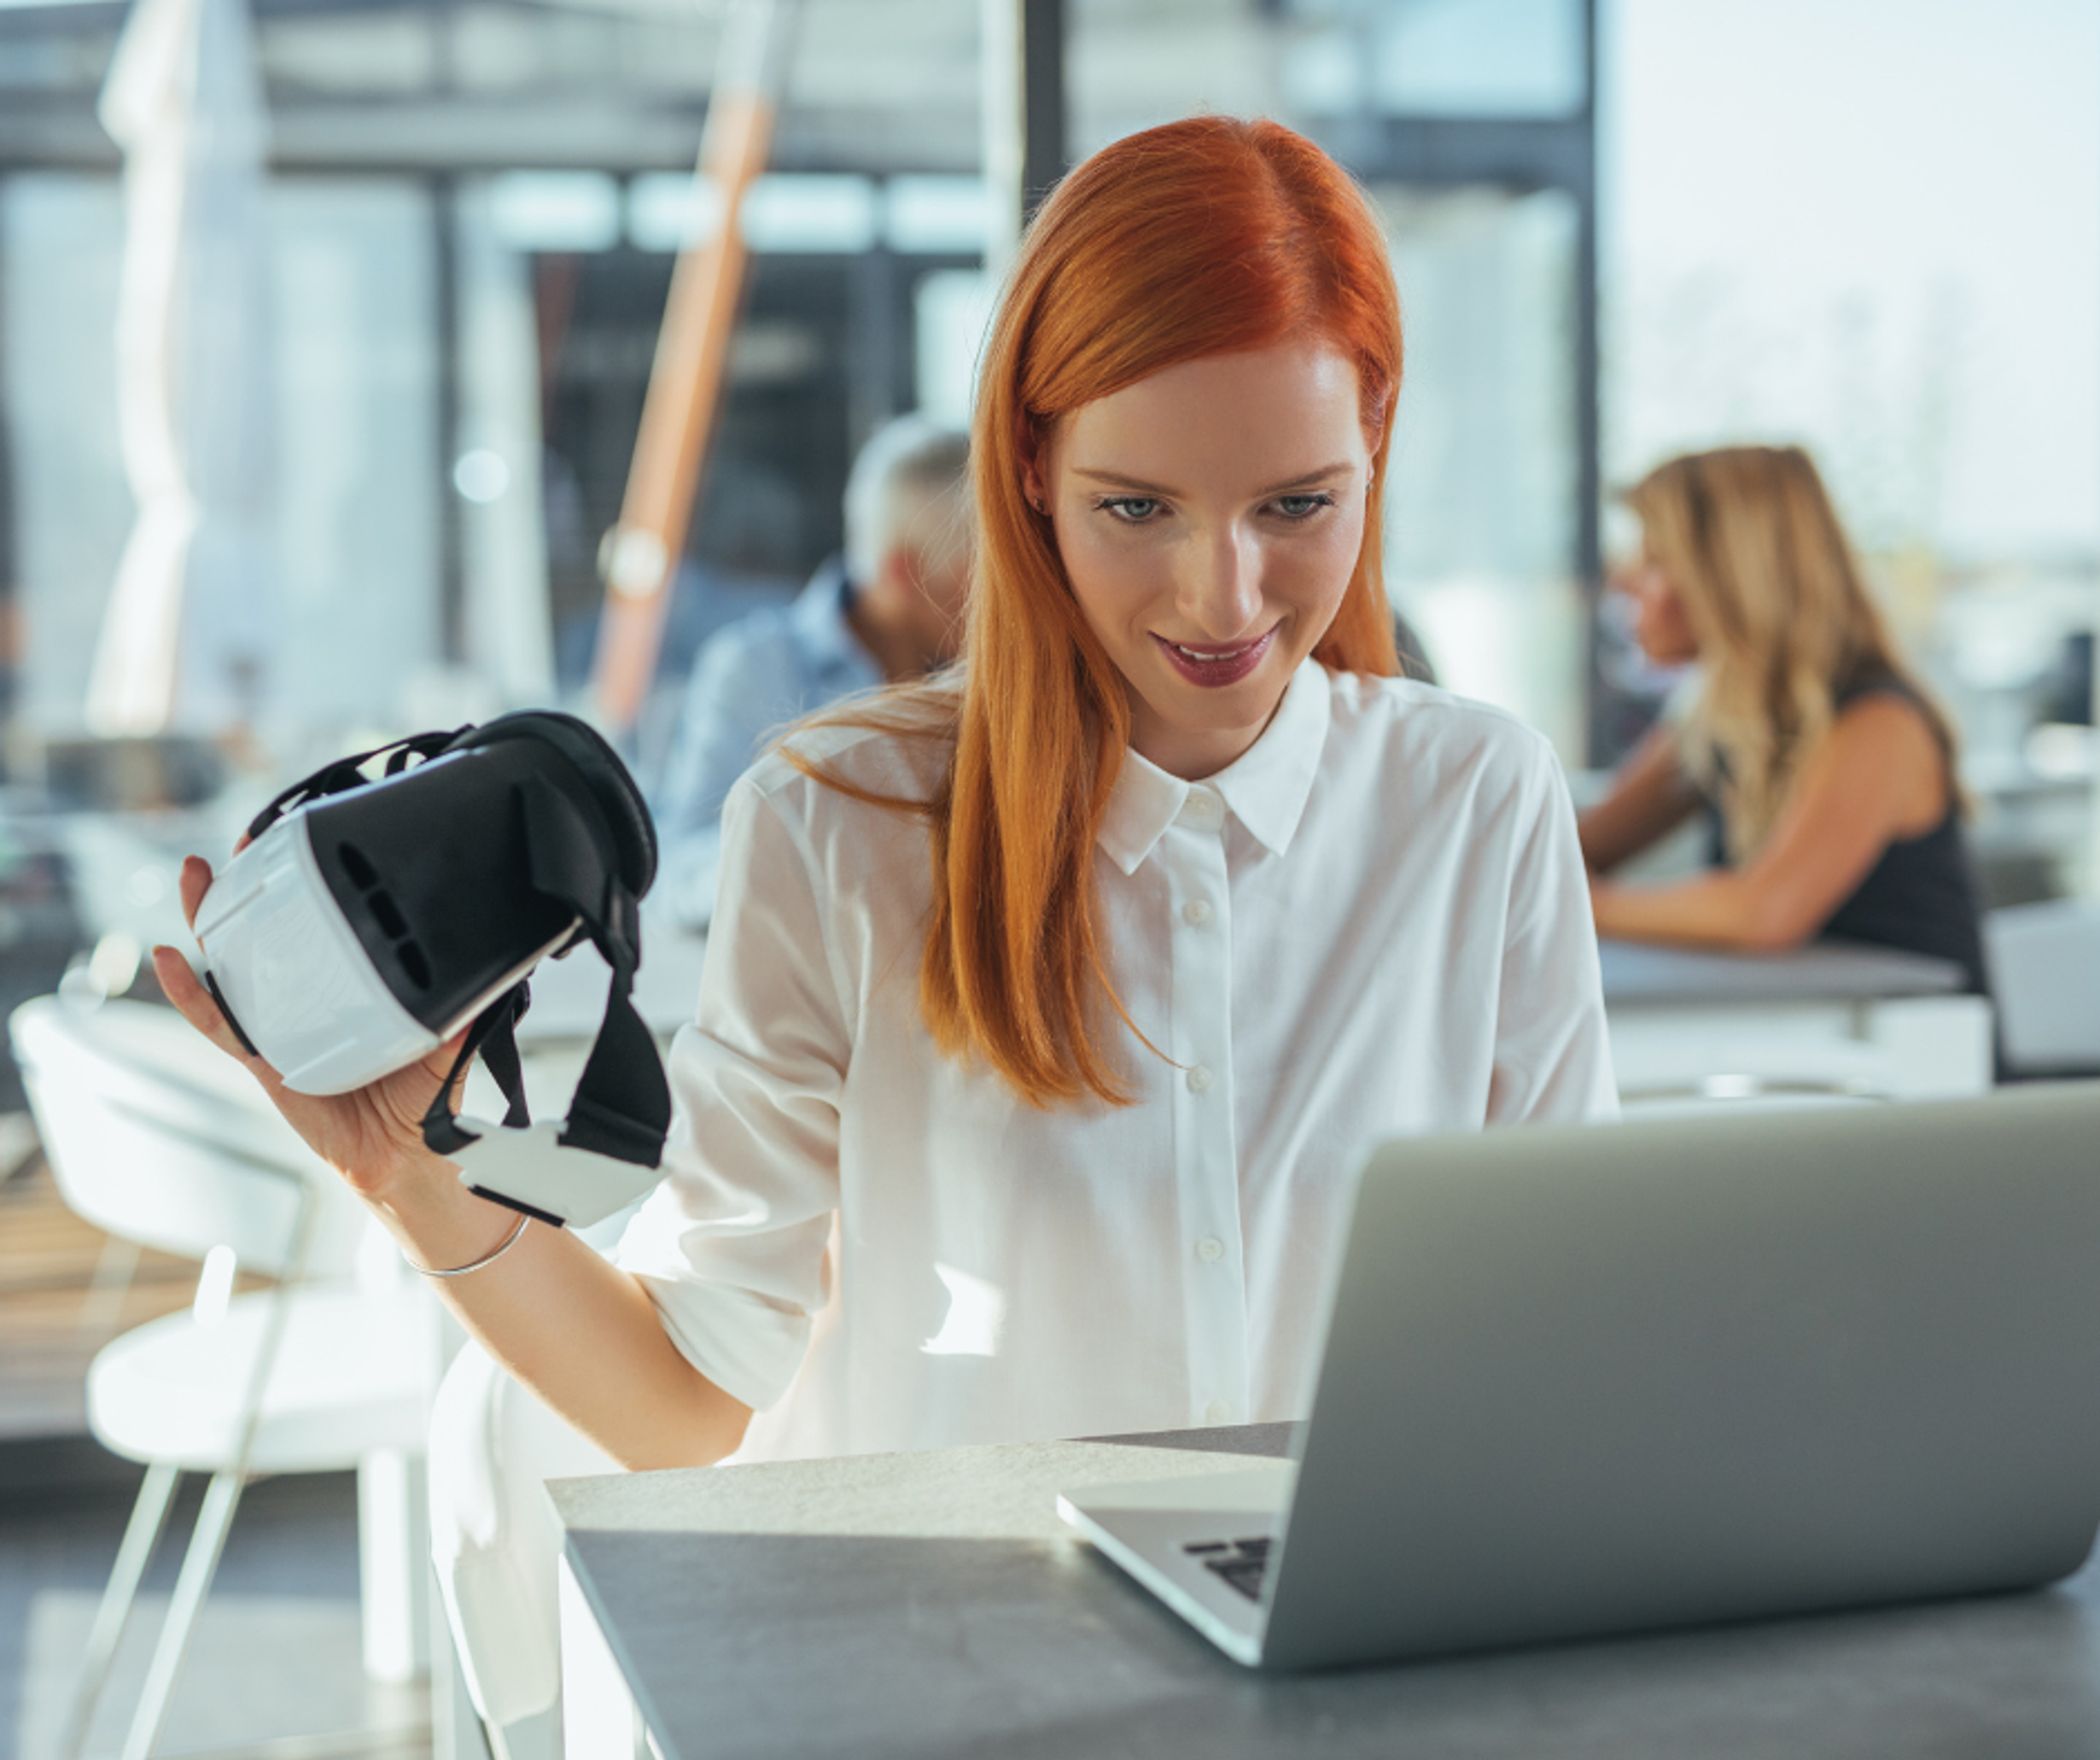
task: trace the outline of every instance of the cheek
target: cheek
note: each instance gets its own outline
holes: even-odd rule
[[[1147,547],[1097,537],[1083,529],[1075,535],[1060,534],[1060,556],[1080,609],[1096,630],[1108,635],[1154,598],[1167,572],[1162,558]]]
[[[1355,574],[1364,541],[1365,519],[1360,509],[1347,518],[1331,520],[1317,534],[1311,534],[1289,549],[1289,572],[1296,597],[1314,602],[1339,605]]]
[[[1670,659],[1690,657],[1696,653],[1696,642],[1688,614],[1680,597],[1667,588],[1643,593],[1636,602],[1639,609],[1635,635],[1643,646],[1658,656]]]

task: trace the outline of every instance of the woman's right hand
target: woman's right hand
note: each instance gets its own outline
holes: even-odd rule
[[[311,1096],[290,1090],[274,1067],[243,1047],[218,1004],[178,950],[161,945],[152,951],[154,969],[165,995],[191,1025],[252,1073],[276,1108],[319,1157],[339,1171],[361,1198],[390,1205],[408,1188],[434,1180],[453,1182],[457,1170],[424,1145],[421,1123],[457,1053],[461,1034],[414,1063],[356,1091],[336,1096]],[[214,876],[210,865],[199,857],[186,858],[180,875],[180,897],[186,917],[192,924]]]

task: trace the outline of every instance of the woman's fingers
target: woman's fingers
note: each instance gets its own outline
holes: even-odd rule
[[[179,951],[162,944],[153,948],[152,956],[155,973],[165,995],[188,1023],[220,1048],[245,1063],[249,1056],[233,1032],[222,1008]]]
[[[198,909],[213,880],[213,871],[209,863],[198,856],[192,855],[185,858],[182,865],[179,883],[179,894],[186,920],[193,930]]]
[[[179,951],[162,944],[152,950],[153,968],[164,995],[187,1021],[223,1052],[251,1069],[270,1087],[277,1084],[276,1071],[260,1057],[248,1052],[233,1031],[223,1009]]]

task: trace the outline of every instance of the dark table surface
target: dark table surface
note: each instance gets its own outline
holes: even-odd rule
[[[1749,955],[1667,947],[1607,940],[1599,945],[1604,992],[1608,1006],[1799,1002],[1856,1002],[1957,993],[1965,981],[1958,965],[1926,955],[1851,944],[1821,943],[1786,953]]]
[[[777,1523],[739,1515],[739,1533],[580,1528],[571,1504],[568,1555],[666,1760],[918,1757],[1172,1757],[1406,1756],[1418,1760],[1515,1755],[1648,1760],[1648,1757],[1906,1756],[2100,1757],[2100,1576],[2091,1566],[2055,1590],[1414,1665],[1294,1676],[1262,1675],[1238,1668],[1090,1549],[1070,1538],[913,1537],[874,1519],[869,1533],[802,1533],[790,1497]],[[1126,1442],[1274,1456],[1287,1446],[1286,1427],[1257,1427]]]

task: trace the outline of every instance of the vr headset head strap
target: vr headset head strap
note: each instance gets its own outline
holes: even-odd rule
[[[632,1004],[632,988],[641,953],[638,902],[625,882],[598,858],[592,831],[562,792],[536,776],[517,785],[533,887],[573,910],[611,969],[604,1017],[575,1092],[560,1144],[643,1167],[659,1166],[672,1114],[668,1087],[653,1038]],[[476,1019],[460,1055],[422,1121],[425,1141],[436,1153],[452,1153],[479,1138],[461,1128],[450,1104],[457,1077],[479,1050],[507,1099],[506,1125],[528,1123],[514,1034],[529,995],[523,982]]]
[[[515,1026],[529,1008],[529,984],[523,980],[475,1017],[452,1065],[421,1121],[426,1145],[439,1154],[452,1154],[479,1138],[460,1127],[452,1104],[453,1094],[474,1056],[480,1055],[507,1103],[504,1124],[519,1127],[530,1123],[514,1034]]]
[[[453,744],[464,730],[426,733],[408,737],[334,761],[280,792],[250,821],[246,835],[253,841],[286,813],[306,802],[365,785],[371,779],[362,774],[362,766],[382,754],[390,754],[385,774],[390,777],[402,773],[412,758],[429,757]]]

